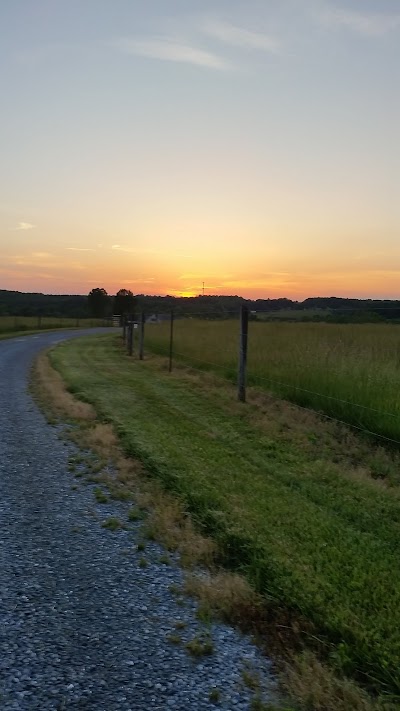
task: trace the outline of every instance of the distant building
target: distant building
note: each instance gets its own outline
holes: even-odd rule
[[[147,317],[146,318],[146,323],[160,323],[164,321],[169,321],[171,317],[169,313],[163,313],[159,314],[153,314]],[[175,316],[175,320],[177,318],[176,314]]]
[[[146,323],[158,323],[159,321],[158,316],[157,314],[153,314],[150,316],[146,317]]]

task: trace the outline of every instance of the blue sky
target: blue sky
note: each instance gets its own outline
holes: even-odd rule
[[[0,87],[3,108],[0,118],[0,288],[85,293],[94,286],[103,286],[112,292],[124,285],[135,292],[188,294],[199,293],[203,280],[211,293],[240,293],[246,296],[287,296],[298,298],[314,295],[399,296],[400,159],[400,3],[396,0],[262,0],[199,2],[195,0],[13,0],[0,6]]]

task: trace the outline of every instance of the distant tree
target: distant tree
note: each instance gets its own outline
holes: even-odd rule
[[[109,297],[106,290],[103,288],[93,288],[88,295],[88,303],[89,311],[92,316],[96,318],[101,318],[105,317],[108,313],[109,309]]]
[[[135,299],[132,291],[123,288],[119,290],[114,298],[114,313],[122,316],[126,314],[133,314],[135,309]]]

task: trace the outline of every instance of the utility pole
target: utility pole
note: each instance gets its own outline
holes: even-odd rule
[[[202,295],[204,297],[205,288],[205,284],[203,280]]]

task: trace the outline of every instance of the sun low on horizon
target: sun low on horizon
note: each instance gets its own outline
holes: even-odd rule
[[[400,298],[400,204],[397,193],[400,182],[400,8],[397,0],[215,0],[148,0],[88,0],[84,3],[77,0],[21,0],[0,6],[0,85],[3,108],[0,119],[0,289],[54,293],[87,293],[94,287],[104,287],[111,295],[121,288],[144,294],[191,296],[202,294],[241,295],[247,298],[342,296],[365,298]]]

